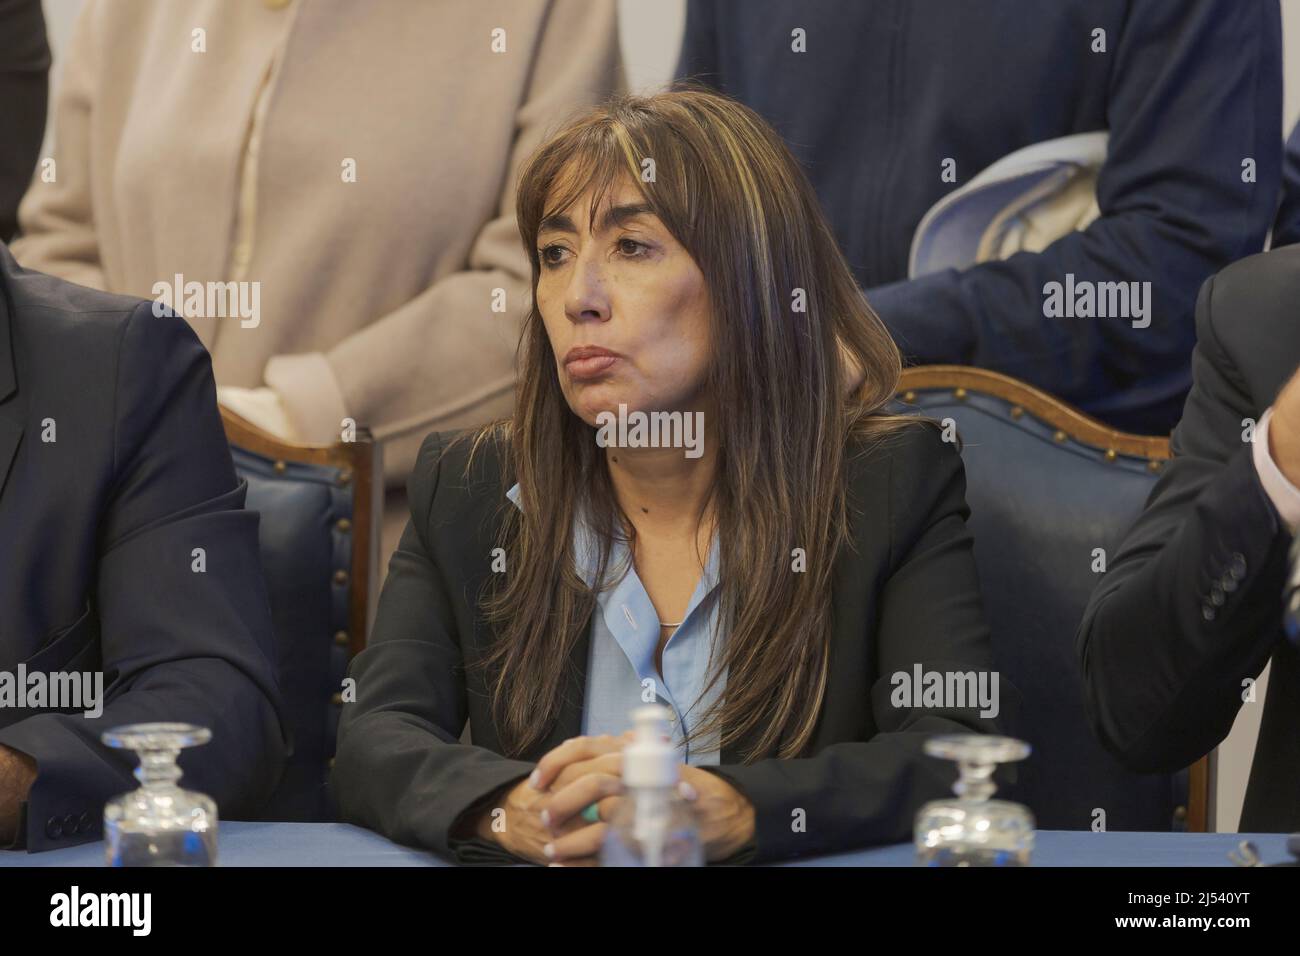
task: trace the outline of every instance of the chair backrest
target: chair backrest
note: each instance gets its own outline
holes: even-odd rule
[[[904,371],[899,409],[951,423],[962,445],[977,563],[999,671],[1017,687],[1023,697],[1019,733],[1033,745],[1033,755],[1019,767],[1014,797],[1032,808],[1041,829],[1085,829],[1093,826],[1096,809],[1104,810],[1106,830],[1205,830],[1208,791],[1206,761],[1174,774],[1137,774],[1123,768],[1097,741],[1085,716],[1082,680],[1075,649],[1076,631],[1089,596],[1145,502],[1169,452],[1168,439],[1128,435],[1097,422],[1043,392],[996,372],[955,366],[929,366]]]
[[[222,414],[237,473],[249,483],[246,507],[260,513],[260,548],[275,633],[277,670],[293,746],[279,785],[261,815],[268,820],[317,821],[333,819],[335,811],[327,786],[344,690],[342,683],[350,658],[364,648],[377,583],[381,468],[378,463],[378,448],[367,431],[359,428],[355,440],[329,446],[288,445],[224,408]]]

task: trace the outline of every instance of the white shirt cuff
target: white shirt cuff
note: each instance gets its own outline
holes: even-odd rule
[[[1276,509],[1283,522],[1293,535],[1300,526],[1300,489],[1291,483],[1281,471],[1273,459],[1268,445],[1268,427],[1271,415],[1271,407],[1263,415],[1255,431],[1252,452],[1254,465],[1264,490]]]

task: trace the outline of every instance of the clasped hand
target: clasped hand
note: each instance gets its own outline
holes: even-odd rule
[[[631,731],[621,736],[574,737],[545,754],[530,777],[510,787],[498,805],[489,807],[478,817],[476,832],[529,862],[564,866],[595,865],[610,822],[624,797],[622,774],[623,749],[632,739]],[[707,860],[725,859],[749,841],[754,831],[754,809],[751,802],[719,775],[691,766],[682,766],[678,790],[696,814]],[[594,803],[599,819],[592,823],[583,817],[583,810]]]

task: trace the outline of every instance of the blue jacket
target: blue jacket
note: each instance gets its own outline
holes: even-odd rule
[[[1123,429],[1165,433],[1178,418],[1189,384],[1196,294],[1203,280],[1235,259],[1260,250],[1276,209],[1280,160],[1282,91],[1279,8],[1275,0],[878,0],[867,3],[798,3],[785,0],[690,0],[678,76],[696,77],[748,104],[770,120],[803,163],[859,282],[909,358],[920,363],[953,362],[991,368],[1028,381]],[[1002,156],[1034,142],[1094,130],[1109,130],[1109,154],[1098,183],[1099,220],[1037,253],[905,281],[913,231],[930,206]],[[1150,281],[1151,326],[1137,329],[1128,319],[1044,318],[1045,286],[1071,275],[1078,281]],[[792,30],[804,29],[807,53],[792,53]],[[947,159],[955,161],[955,182],[941,176]]]

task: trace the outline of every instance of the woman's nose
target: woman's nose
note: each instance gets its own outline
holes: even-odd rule
[[[594,320],[603,321],[608,319],[610,311],[607,290],[607,279],[602,264],[595,259],[579,257],[571,274],[565,300],[566,312],[571,321],[577,322]]]

